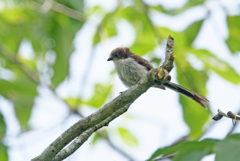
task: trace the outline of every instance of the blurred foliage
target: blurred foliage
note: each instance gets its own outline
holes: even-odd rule
[[[106,100],[110,94],[112,89],[112,85],[103,85],[98,83],[95,85],[95,89],[92,97],[86,100],[78,99],[80,98],[75,98],[71,97],[64,99],[67,104],[68,104],[70,108],[75,109],[80,105],[82,104],[90,106],[95,108],[99,108],[102,107]]]
[[[115,20],[116,19],[112,18],[115,13],[115,11],[111,13],[107,13],[104,17],[95,34],[93,38],[93,46],[100,42],[101,41],[102,41],[110,37],[117,35],[116,24]]]
[[[135,30],[135,42],[129,47],[133,52],[139,55],[143,55],[147,54],[151,55],[151,62],[156,63],[158,66],[162,59],[153,57],[154,49],[160,44],[164,43],[169,34],[175,39],[175,49],[177,77],[178,82],[183,86],[203,95],[207,94],[206,84],[208,79],[208,71],[213,71],[226,80],[235,84],[239,84],[240,80],[239,74],[226,62],[218,58],[216,54],[204,49],[196,49],[193,45],[194,41],[203,27],[206,17],[200,20],[196,20],[182,31],[174,31],[168,28],[154,25],[151,20],[150,11],[160,12],[172,16],[176,16],[188,10],[198,6],[204,6],[205,0],[189,0],[180,8],[168,10],[161,5],[151,6],[145,4],[140,0],[133,0],[130,5],[122,5],[120,2],[117,7],[109,13],[99,6],[95,6],[88,8],[84,6],[83,0],[58,0],[51,2],[50,8],[46,6],[45,0],[30,1],[32,0],[12,0],[3,2],[4,8],[0,8],[0,94],[14,104],[15,113],[23,132],[31,129],[28,124],[34,104],[34,99],[38,96],[37,87],[43,85],[47,86],[54,92],[58,87],[69,75],[69,59],[74,49],[72,43],[77,33],[88,19],[94,14],[103,13],[102,19],[97,28],[92,40],[93,47],[102,41],[117,35],[117,23],[123,19],[129,22]],[[238,160],[238,154],[240,135],[229,135],[225,140],[206,139],[201,141],[184,141],[176,145],[158,149],[149,160],[166,155],[177,152],[173,160],[182,161],[198,161],[204,156],[215,152],[217,161],[234,160]],[[199,105],[186,97],[180,96],[179,100],[182,106],[183,114],[183,118],[190,130],[188,138],[198,140],[206,131],[206,123],[209,123],[211,114],[210,110],[206,111],[202,109]],[[69,104],[69,109],[76,112],[81,105],[86,105],[89,107],[98,108],[102,107],[111,94],[112,89],[112,85],[97,83],[91,97],[87,99],[79,97],[70,97],[62,100]],[[240,16],[227,15],[226,20],[228,27],[229,35],[226,40],[226,44],[233,55],[240,52]],[[119,127],[118,130],[121,138],[127,145],[135,147],[139,144],[138,140],[125,127]],[[33,59],[26,59],[19,54],[19,49],[23,41],[28,41],[32,46],[34,52]],[[197,59],[203,63],[204,67],[201,71],[193,68],[186,58],[190,54],[194,55]],[[8,117],[0,113],[0,139],[3,142],[7,127],[4,117]],[[109,141],[107,130],[102,130],[93,137],[92,145],[98,140],[104,138]],[[2,142],[0,145],[0,158],[4,160],[8,160],[7,147]],[[54,57],[54,61],[50,64],[45,56],[49,54]],[[2,74],[2,70],[7,71],[12,74],[6,75]],[[114,75],[115,71],[110,74]],[[74,11],[74,15],[70,13]]]
[[[240,51],[240,37],[238,36],[240,33],[240,29],[239,31],[240,25],[240,16],[234,16],[232,17],[228,16],[227,19],[229,34],[229,36],[227,40],[226,41],[226,42],[229,47],[230,50],[234,55],[235,53]]]
[[[209,119],[210,117],[210,111],[204,110],[203,111],[202,107],[190,99],[181,95],[180,96],[180,102],[183,108],[184,118],[185,121],[191,130],[189,136],[195,139],[198,139],[204,133],[203,128],[202,128]],[[180,84],[185,87],[194,91],[202,95],[205,95],[207,91],[205,85],[208,78],[205,72],[200,72],[191,67],[189,63],[183,60],[179,61],[176,61],[176,65],[178,66],[177,71],[177,78]]]
[[[6,132],[6,124],[4,120],[3,116],[0,112],[0,141],[2,141],[2,139],[4,136]]]
[[[206,0],[188,0],[186,4],[180,8],[170,10],[166,10],[163,6],[159,5],[155,6],[152,6],[150,7],[160,12],[170,15],[176,15],[181,13],[187,10],[188,9],[189,9],[198,5],[203,5],[205,1]]]
[[[3,161],[7,161],[8,160],[7,147],[8,146],[3,145],[5,144],[0,143],[0,160]]]
[[[98,140],[99,140],[103,138],[108,139],[110,138],[108,138],[108,134],[107,130],[103,129],[104,130],[98,130],[98,132],[94,134],[94,136],[91,143],[92,143],[93,146]]]
[[[124,142],[130,146],[137,146],[138,145],[138,141],[137,140],[130,132],[130,131],[122,127],[119,127],[118,130],[120,135]]]
[[[209,139],[205,139],[201,141],[185,141],[176,145],[171,146],[163,148],[156,150],[153,154],[149,159],[149,160],[154,160],[162,156],[165,156],[170,154],[177,153],[176,154],[173,159],[173,161],[199,161],[206,155],[216,153],[216,156],[215,161],[227,161],[225,160],[232,161],[239,160],[239,152],[240,134],[232,134],[227,137],[223,140]]]

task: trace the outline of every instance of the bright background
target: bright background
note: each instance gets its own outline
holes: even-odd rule
[[[0,24],[7,25],[15,25],[20,22],[27,31],[33,20],[26,18],[23,12],[20,8],[28,8],[26,12],[43,15],[43,21],[49,24],[56,20],[64,30],[65,34],[56,33],[56,37],[46,36],[39,41],[37,32],[43,30],[50,30],[49,35],[58,28],[49,29],[39,25],[35,35],[26,36],[19,30],[14,31],[9,29],[16,35],[4,37],[4,28],[0,29],[2,38],[0,47],[10,49],[15,55],[19,62],[33,70],[38,74],[40,81],[35,87],[37,92],[33,98],[34,102],[27,117],[24,108],[16,109],[18,102],[10,96],[16,87],[10,84],[18,80],[18,69],[11,68],[4,56],[0,58],[0,84],[4,81],[9,82],[9,88],[3,83],[0,87],[4,88],[1,93],[0,102],[0,112],[2,117],[1,128],[5,129],[2,136],[2,153],[7,153],[9,161],[24,161],[29,160],[38,155],[54,140],[63,132],[81,118],[79,114],[86,116],[97,110],[104,102],[108,102],[118,96],[120,92],[127,89],[120,81],[115,73],[113,63],[106,61],[111,51],[115,48],[121,46],[131,47],[132,52],[140,55],[149,60],[163,60],[167,35],[171,34],[175,39],[175,47],[176,67],[171,71],[172,82],[180,84],[204,95],[210,100],[210,112],[206,112],[198,105],[192,101],[187,100],[176,93],[169,90],[150,89],[134,102],[126,113],[113,121],[101,130],[104,136],[107,132],[107,140],[93,134],[84,145],[66,160],[79,160],[90,161],[94,160],[115,161],[130,160],[117,151],[116,147],[135,160],[147,160],[156,149],[168,146],[183,136],[188,136],[188,140],[200,140],[207,138],[224,139],[233,127],[231,119],[224,118],[215,123],[211,118],[217,114],[217,110],[239,112],[240,108],[240,57],[239,50],[226,43],[226,40],[239,47],[240,41],[234,43],[230,41],[231,33],[229,25],[231,21],[226,17],[240,16],[240,0],[212,0],[202,1],[198,4],[186,7],[192,1],[178,0],[163,1],[153,0],[142,1],[149,7],[148,15],[153,25],[161,37],[156,38],[153,42],[150,35],[144,26],[146,22],[135,21],[138,17],[136,10],[126,16],[123,8],[132,7],[137,9],[137,5],[142,2],[123,0],[121,2],[122,11],[118,12],[98,29],[100,24],[107,13],[114,12],[120,2],[116,0],[85,0],[83,10],[73,7],[74,0],[67,2],[59,1],[57,2],[84,13],[86,20],[77,28],[70,28],[66,25],[69,21],[59,13],[45,3],[39,11],[30,10],[32,1],[21,2],[15,1],[0,1]],[[57,72],[61,74],[66,60],[57,51],[61,52],[73,43],[74,51],[65,50],[70,52],[66,59],[69,64],[69,71],[61,78],[55,77]],[[208,50],[212,55],[203,59],[193,52],[186,51],[187,48],[204,49]],[[199,20],[204,20],[199,27],[191,29],[188,33],[182,31],[187,30],[190,25]],[[211,161],[215,159],[215,154],[204,156],[200,161]],[[238,124],[233,129],[232,133],[240,133],[240,128]],[[193,37],[193,42],[189,44],[182,42],[189,40],[188,34]],[[62,49],[56,47],[63,42],[68,44]],[[91,98],[106,94],[106,97],[95,100]],[[20,41],[16,47],[7,41]],[[60,65],[54,67],[59,57],[62,57]],[[184,84],[185,76],[190,83],[188,87]],[[190,73],[189,67],[193,68],[196,73]],[[97,106],[90,102],[101,101]],[[68,35],[72,36],[73,42],[67,39]],[[232,36],[240,32],[239,27]],[[11,12],[12,16],[7,17],[7,12]],[[154,8],[153,6],[160,6],[164,9]],[[186,39],[182,39],[181,35],[186,35]],[[196,123],[203,118],[203,123]],[[197,79],[191,80],[187,75]],[[152,63],[156,67],[160,64],[156,63]],[[25,122],[21,119],[29,117]],[[37,2],[39,4],[43,4],[42,0]],[[142,50],[146,53],[136,53]],[[197,72],[199,77],[193,77]],[[71,108],[63,101],[65,99]],[[188,108],[193,110],[188,114]],[[33,43],[40,43],[39,47]],[[113,144],[115,148],[111,147],[109,143]],[[136,16],[130,15],[136,12]],[[50,20],[46,20],[49,15]],[[5,23],[6,19],[10,21]]]

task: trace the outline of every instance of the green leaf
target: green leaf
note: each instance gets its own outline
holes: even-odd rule
[[[5,123],[3,115],[0,113],[0,143],[1,141],[4,136],[6,132],[6,123]]]
[[[79,98],[69,97],[63,100],[68,104],[68,105],[71,109],[76,110],[79,105],[83,103],[83,101]]]
[[[151,160],[165,156],[171,154],[176,153],[176,156],[174,157],[174,161],[200,161],[201,158],[206,155],[210,154],[214,152],[215,145],[219,142],[219,140],[213,139],[205,139],[201,141],[185,141],[180,143],[176,145],[163,148],[156,150],[153,154],[149,159],[150,160]]]
[[[135,28],[136,34],[135,42],[134,43],[130,48],[133,52],[139,55],[143,55],[150,51],[152,51],[156,46],[157,45],[156,40],[157,40],[155,35],[154,32],[154,27],[152,26],[151,25],[147,16],[147,12],[145,7],[143,3],[141,2],[135,2],[135,5],[124,8],[119,9],[117,15],[121,18],[123,18],[129,21],[133,26]]]
[[[156,150],[148,160],[149,161],[150,161],[154,159],[159,158],[166,155],[173,153],[174,153],[178,150],[178,146],[171,146],[169,147],[161,148]]]
[[[27,15],[24,13],[20,7],[16,8],[13,8],[4,10],[1,12],[0,13],[0,24],[1,28],[0,33],[0,42],[10,49],[15,53],[17,53],[19,45],[24,37],[23,33],[23,29],[21,25],[22,22],[26,20]]]
[[[221,60],[207,50],[201,49],[194,49],[189,51],[198,57],[196,58],[198,58],[203,62],[205,69],[210,70],[212,70],[218,74],[223,78],[235,84],[236,84],[240,83],[240,76],[229,64],[222,60]]]
[[[81,28],[82,24],[81,22],[71,19],[64,15],[55,13],[57,18],[52,20],[54,23],[51,29],[51,33],[52,33],[51,37],[55,40],[56,44],[56,45],[53,49],[56,53],[57,55],[55,63],[53,66],[54,71],[54,75],[52,78],[52,82],[55,88],[56,87],[65,79],[65,78],[68,74],[69,66],[69,60],[70,56],[73,51],[73,48],[72,43],[74,38],[77,31]]]
[[[92,145],[93,145],[97,142],[96,141],[101,139],[102,137],[108,139],[108,135],[107,130],[103,129],[103,130],[98,131],[98,133],[95,133],[95,134],[92,141]]]
[[[151,59],[150,62],[152,63],[156,63],[156,66],[159,66],[161,62],[161,59],[154,57],[156,58]]]
[[[214,152],[215,145],[219,142],[219,140],[211,139],[205,139],[199,142],[198,141],[184,142],[181,144],[179,146],[177,155],[174,157],[174,161],[199,161],[206,155],[210,154]]]
[[[216,153],[216,156],[215,161],[235,161],[239,160],[240,156],[239,150],[240,148],[240,134],[235,134],[231,135],[222,141],[217,144],[215,149]]]
[[[175,15],[185,11],[190,8],[194,6],[195,6],[199,5],[204,4],[205,0],[188,0],[188,1],[183,7],[171,10],[168,10],[164,9],[161,5],[150,7],[160,12],[171,15]]]
[[[167,28],[162,27],[158,27],[156,28],[158,32],[163,36],[161,37],[167,38],[170,34],[173,38],[174,37],[175,42],[177,42],[174,46],[174,50],[178,52],[176,53],[184,53],[186,49],[187,46],[191,46],[191,45],[195,39],[203,23],[203,20],[199,20],[201,21],[197,21],[188,26],[186,29],[180,32],[173,31]]]
[[[187,44],[187,45],[191,45],[199,32],[200,29],[202,25],[203,21],[204,20],[199,20],[201,21],[197,21],[188,26],[187,29],[184,30],[183,33],[185,37]]]
[[[106,14],[102,21],[103,26],[104,24],[104,29],[106,30],[107,36],[107,37],[111,37],[117,35],[116,25],[115,23],[115,19],[113,17],[114,13],[115,12]]]
[[[181,104],[183,109],[184,119],[191,131],[190,132],[190,137],[197,139],[203,134],[203,127],[210,117],[210,112],[209,110],[205,110],[198,104],[194,101],[184,96],[180,95],[180,102]],[[200,94],[204,96],[207,92],[206,87],[206,82],[208,78],[208,77],[204,71],[198,71],[191,67],[189,63],[184,59],[176,59],[177,71],[177,78],[180,85]]]
[[[100,139],[101,138],[99,134],[97,133],[96,132],[91,143],[93,146],[96,142],[96,141]]]
[[[0,41],[16,54],[18,50],[19,45],[24,38],[26,38],[31,42],[34,49],[36,53],[36,57],[40,56],[41,57],[49,50],[54,50],[56,53],[56,60],[53,66],[54,74],[52,80],[53,87],[57,87],[66,77],[68,75],[69,65],[69,57],[73,51],[73,47],[72,43],[77,31],[80,29],[83,23],[51,10],[44,14],[39,13],[28,9],[28,7],[21,5],[20,7],[12,8],[0,13],[0,23],[1,27],[0,34]],[[54,42],[55,46],[48,43],[50,38]],[[69,6],[73,4],[73,1],[66,2]],[[77,7],[79,10],[81,8]]]
[[[208,154],[208,149],[200,149],[202,150],[190,151],[186,151],[178,153],[174,158],[173,161],[200,161],[202,157],[203,157]]]
[[[81,102],[83,103],[90,106],[97,108],[100,108],[105,102],[112,89],[112,85],[108,85],[96,84],[95,87],[94,94],[91,99]]]
[[[80,98],[78,98],[70,97],[63,100],[69,105],[71,109],[76,110],[77,106],[80,106],[78,105],[83,104],[94,107],[94,108],[98,108],[102,107],[110,93],[111,93],[112,87],[112,85],[108,85],[96,84],[95,87],[93,96],[89,99],[87,100],[83,100]]]
[[[104,17],[101,23],[101,26],[99,26],[93,38],[93,46],[94,46],[102,40],[104,40],[110,37],[117,35],[116,25],[115,20],[113,17],[113,16],[115,12],[110,12],[112,13],[107,13]]]
[[[138,142],[136,138],[126,129],[122,127],[119,127],[118,130],[121,137],[126,144],[130,146],[138,146]]]
[[[171,30],[167,28],[161,27],[157,27],[156,29],[162,36],[163,37],[167,39],[170,34],[174,39],[175,42],[178,42],[174,44],[174,51],[178,51],[176,52],[176,56],[180,56],[178,55],[181,54],[185,52],[186,49],[184,48],[187,46],[187,42],[186,35],[185,36],[183,32],[178,32]],[[183,49],[184,51],[182,51]]]
[[[231,16],[233,17],[228,16],[227,19],[229,34],[229,36],[227,40],[226,41],[227,44],[230,50],[233,54],[237,52],[238,51],[240,51],[240,36],[239,38],[240,32],[240,16]]]
[[[0,157],[1,161],[8,161],[8,155],[7,150],[7,146],[6,146],[2,143],[0,143]]]
[[[57,2],[72,9],[76,10],[82,13],[83,12],[83,8],[84,4],[83,5],[83,0],[66,0],[68,1],[64,0],[56,0],[56,2]]]
[[[97,5],[95,6],[90,6],[92,7],[86,6],[84,8],[84,16],[86,19],[90,17],[91,16],[96,12],[98,13],[98,12],[102,13],[106,12],[101,6]]]
[[[101,39],[100,40],[100,35],[99,31],[100,33],[99,29],[98,29],[95,34],[93,38],[93,46],[94,46],[98,43],[99,43]]]
[[[34,82],[20,70],[18,66],[14,65],[12,65],[12,70],[17,76],[15,81],[11,82],[0,79],[0,94],[6,98],[12,101],[13,101],[16,115],[19,121],[23,131],[25,131],[29,129],[28,124],[27,124],[29,119],[31,115],[32,108],[34,104],[34,99],[37,94],[37,84]]]

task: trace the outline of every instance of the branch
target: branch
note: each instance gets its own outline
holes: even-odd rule
[[[127,105],[133,103],[141,94],[145,92],[154,84],[154,80],[157,73],[158,73],[156,69],[153,69],[143,78],[135,85],[133,86],[109,103],[105,104],[102,108],[97,111],[89,116],[80,120],[72,126],[67,130],[59,137],[45,149],[43,153],[39,156],[33,159],[33,161],[38,161],[45,160],[43,161],[52,160],[58,152],[70,142],[85,131],[99,124],[103,124],[108,125],[109,122],[120,115],[115,116],[114,113],[119,110],[123,108]],[[125,112],[123,109],[121,114]],[[99,128],[101,127],[97,127],[97,129]]]
[[[39,84],[39,76],[35,72],[30,70],[30,69],[20,62],[19,61],[15,55],[17,55],[11,51],[6,47],[2,44],[0,44],[0,54],[2,54],[5,58],[11,62],[16,64],[21,70],[24,73],[31,79],[36,83]],[[107,141],[110,146],[124,156],[128,159],[130,160],[134,160],[132,158],[120,149],[114,145],[113,144],[109,139],[102,137]],[[69,107],[70,110],[72,110],[67,103],[63,100],[56,94],[55,90],[49,87],[49,88],[57,98],[65,103],[65,105]],[[74,113],[76,113],[82,117],[83,117],[80,113],[76,112]]]
[[[0,53],[7,59],[11,62],[18,65],[19,67],[22,71],[24,73],[31,79],[35,82],[39,84],[40,83],[39,78],[39,77],[35,72],[30,70],[20,62],[19,61],[16,56],[16,54],[11,51],[9,50],[11,49],[9,49],[2,44],[0,44]]]
[[[162,157],[161,158],[152,160],[152,161],[156,161],[168,159],[172,159],[177,153],[173,153]]]
[[[222,112],[219,108],[218,110],[218,114],[213,117],[212,119],[216,121],[220,120],[222,118],[224,117],[222,116],[227,117],[232,119],[233,126],[234,125],[235,126],[237,122],[237,120],[240,120],[240,116],[230,111],[226,114],[227,113]]]
[[[47,13],[50,9],[63,14],[67,16],[82,22],[86,21],[85,20],[83,14],[78,11],[75,10],[65,6],[52,0],[46,0],[43,5],[40,4],[36,2],[30,1],[28,5],[30,9],[34,10],[41,13]]]
[[[54,161],[60,161],[66,158],[78,149],[93,133],[97,130],[103,127],[103,126],[107,126],[111,120],[112,121],[115,118],[127,111],[131,103],[130,103],[121,108],[114,113],[113,113],[111,117],[109,117],[103,121],[89,129],[84,132],[78,137],[69,145],[63,150],[59,152],[53,160]]]
[[[169,72],[171,71],[174,66],[174,60],[175,58],[173,50],[174,50],[174,41],[173,36],[172,38],[170,34],[167,41],[167,42],[165,54],[165,61],[164,61],[162,66],[161,67],[165,69]]]
[[[129,106],[143,93],[147,91],[155,82],[161,83],[169,81],[167,75],[169,75],[168,70],[162,67],[158,67],[160,68],[150,70],[143,78],[138,81],[138,83],[132,86],[116,98],[110,102],[106,104],[100,109],[94,113],[87,117],[80,120],[68,129],[62,134],[52,143],[38,156],[31,161],[43,161],[60,160],[70,155],[82,145],[89,137],[92,133],[104,126],[107,126],[111,121],[119,116],[128,110]],[[62,149],[68,144],[73,140],[75,140],[63,150]],[[170,35],[167,41],[174,40]],[[165,62],[172,62],[167,59],[165,59]],[[168,51],[167,53],[168,58],[170,58]]]

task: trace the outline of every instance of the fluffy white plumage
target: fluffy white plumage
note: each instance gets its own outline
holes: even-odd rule
[[[143,66],[136,62],[133,58],[129,57],[125,59],[117,59],[113,61],[115,65],[115,68],[119,77],[125,86],[129,87],[133,85],[141,78],[147,74],[148,70]]]

